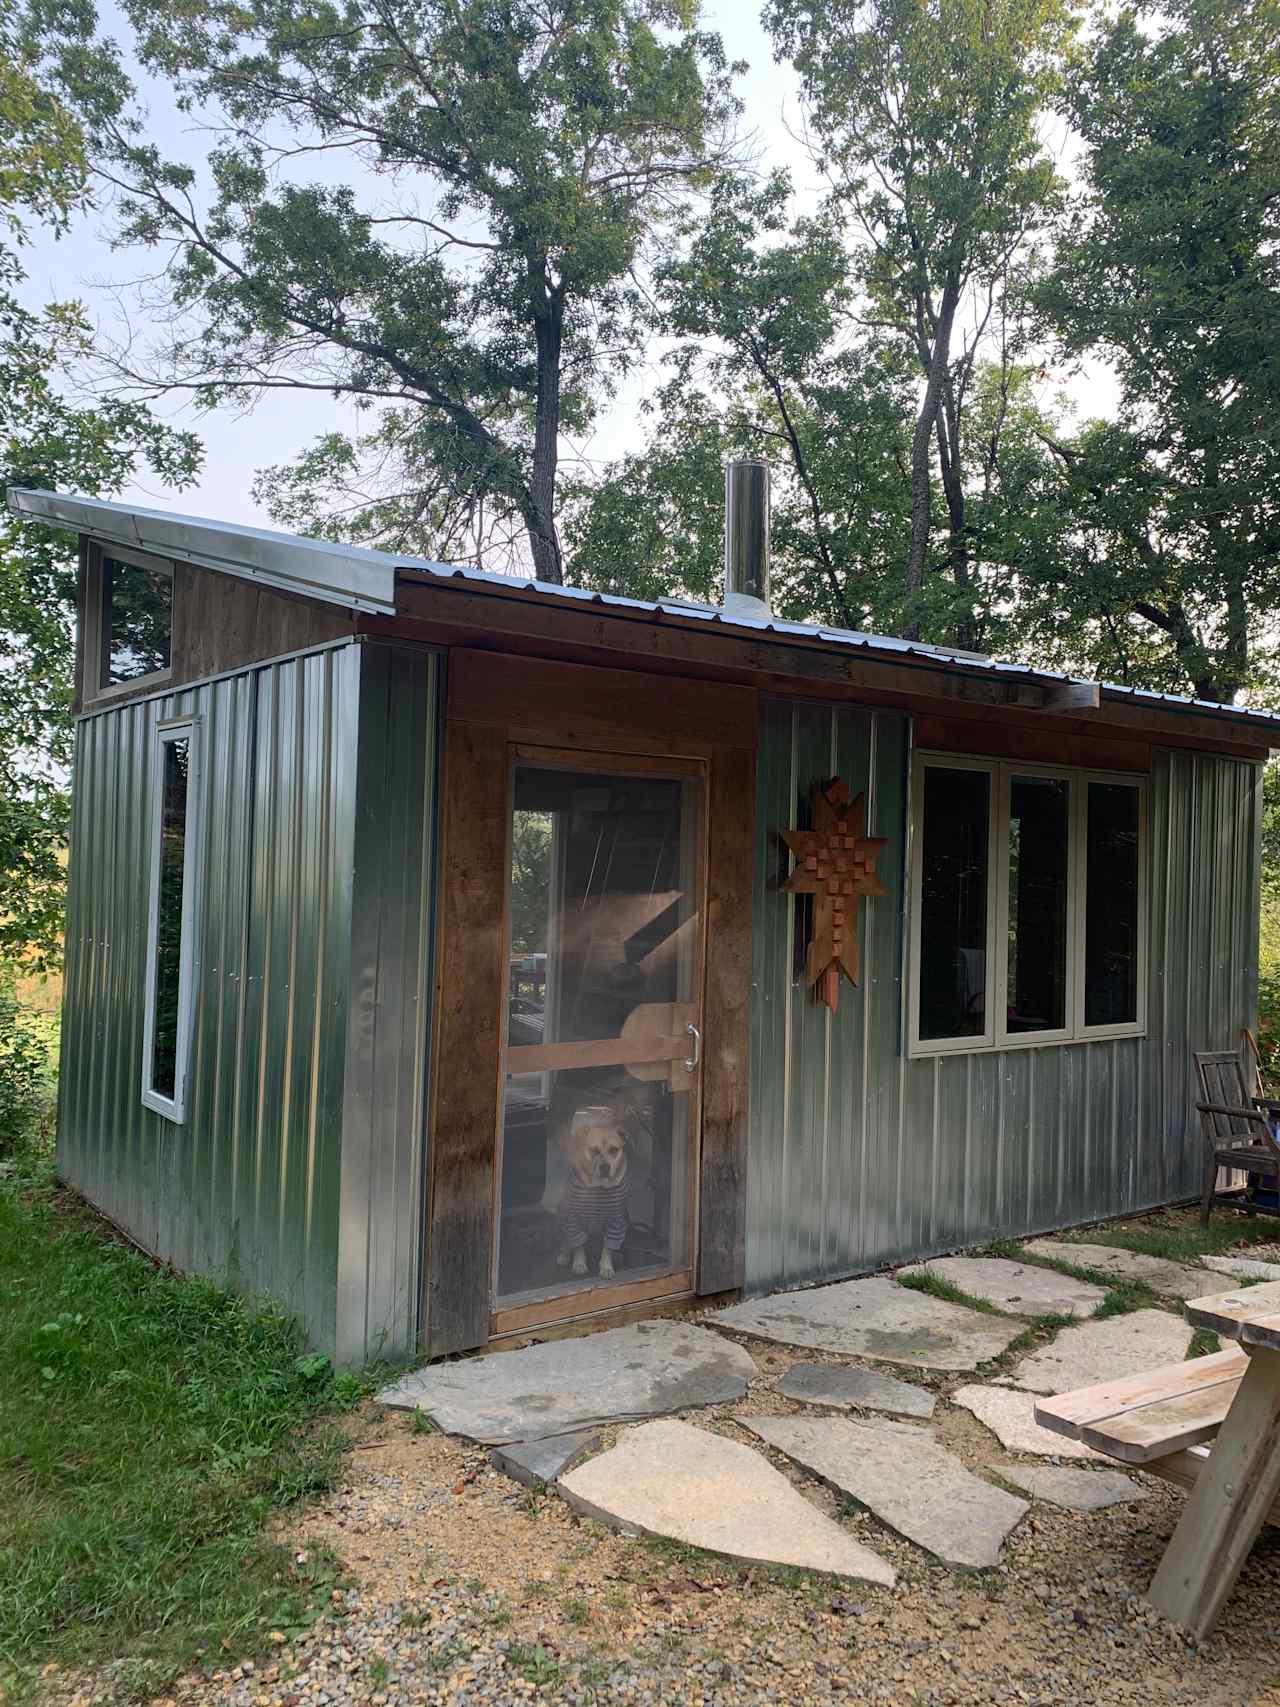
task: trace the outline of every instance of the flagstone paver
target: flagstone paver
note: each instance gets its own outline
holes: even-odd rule
[[[1252,1279],[1262,1281],[1280,1281],[1280,1264],[1251,1258],[1205,1256],[1201,1260],[1207,1268],[1236,1279]]]
[[[1028,1509],[1027,1503],[976,1477],[932,1438],[931,1431],[837,1417],[755,1417],[743,1420],[746,1427],[810,1473],[867,1508],[887,1526],[949,1565],[968,1568],[990,1568],[998,1564],[1002,1542]]]
[[[716,1313],[707,1319],[714,1325],[775,1343],[933,1369],[971,1370],[1001,1353],[1023,1328],[1016,1322],[970,1309],[897,1284],[885,1276],[876,1276],[743,1302]]]
[[[1093,1460],[1099,1456],[1081,1442],[1066,1438],[1042,1427],[1034,1419],[1035,1394],[1006,1387],[975,1385],[967,1385],[950,1394],[950,1402],[967,1410],[996,1435],[1006,1450],[1049,1457]]]
[[[392,1407],[423,1410],[444,1432],[487,1444],[539,1439],[611,1420],[629,1420],[740,1400],[757,1369],[749,1353],[724,1337],[692,1324],[658,1319],[575,1339],[551,1341],[518,1350],[435,1364],[409,1374],[378,1393],[379,1401]]]
[[[1051,1239],[1029,1241],[1024,1248],[1033,1255],[1102,1273],[1115,1279],[1141,1281],[1159,1293],[1184,1300],[1205,1295],[1205,1274],[1200,1268],[1116,1247]]]
[[[743,1561],[797,1566],[890,1587],[896,1579],[892,1566],[819,1511],[762,1455],[745,1444],[677,1420],[661,1420],[628,1430],[614,1447],[563,1475],[555,1487],[576,1511],[624,1531],[664,1537]]]
[[[777,1383],[777,1391],[784,1396],[801,1402],[841,1409],[867,1409],[895,1416],[928,1419],[935,1409],[936,1397],[924,1389],[896,1379],[877,1370],[810,1363],[796,1363]]]
[[[600,1442],[601,1435],[595,1430],[583,1430],[537,1440],[512,1443],[492,1449],[490,1458],[495,1467],[526,1487],[537,1489],[544,1487],[590,1454]]]
[[[1120,1471],[1109,1470],[1091,1471],[1059,1467],[994,1464],[989,1467],[1003,1480],[1016,1486],[1034,1499],[1048,1502],[1070,1510],[1086,1513],[1147,1498],[1149,1492]]]
[[[898,1271],[899,1280],[918,1275],[932,1274],[971,1296],[1019,1316],[1055,1315],[1089,1317],[1105,1302],[1106,1289],[1042,1267],[999,1258],[958,1256],[933,1260]]]
[[[1056,1394],[1108,1380],[1118,1380],[1184,1359],[1192,1337],[1192,1330],[1183,1320],[1163,1310],[1141,1310],[1064,1328],[1051,1343],[1025,1356],[1002,1381],[1011,1386],[1035,1393]]]

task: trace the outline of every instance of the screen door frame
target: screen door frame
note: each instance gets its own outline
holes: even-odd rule
[[[507,985],[499,991],[500,1066],[491,1211],[491,1335],[500,1336],[530,1327],[574,1320],[629,1305],[692,1296],[697,1266],[703,1069],[701,1059],[682,1095],[687,1098],[686,1200],[683,1206],[684,1248],[666,1273],[632,1281],[605,1282],[595,1286],[567,1285],[565,1291],[524,1303],[498,1304],[498,1263],[502,1226],[503,1096],[508,1070]],[[510,742],[507,754],[506,797],[507,851],[502,923],[503,963],[508,966],[511,950],[511,860],[516,771],[521,768],[542,768],[600,776],[647,776],[693,784],[690,812],[692,822],[681,827],[692,843],[689,867],[694,887],[694,951],[687,999],[679,1004],[691,1011],[700,1036],[705,1035],[705,996],[707,953],[707,903],[709,879],[709,765],[705,759],[588,748],[574,749],[524,742]]]

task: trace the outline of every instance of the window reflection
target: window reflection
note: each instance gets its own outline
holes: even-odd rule
[[[102,685],[106,686],[136,679],[169,668],[172,612],[172,578],[163,571],[108,557],[103,559],[103,640]]]
[[[158,1095],[170,1099],[176,1098],[181,997],[181,966],[186,865],[186,837],[190,737],[165,740],[162,744],[163,763],[154,980],[154,1015],[152,1039],[152,1088]]]
[[[1007,1030],[1012,1033],[1060,1030],[1066,1026],[1068,917],[1069,784],[1065,780],[1015,775],[1010,780],[1010,811],[1008,857],[1008,959]]]
[[[1140,804],[1139,790],[1130,785],[1090,782],[1088,792],[1085,976],[1085,1026],[1133,1023],[1138,1018],[1139,878]]]
[[[930,766],[924,774],[923,800],[919,1018],[922,1040],[982,1035],[986,1027],[990,777],[986,772]]]

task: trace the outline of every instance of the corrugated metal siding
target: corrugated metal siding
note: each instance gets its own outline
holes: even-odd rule
[[[339,1234],[360,1217],[344,1160],[343,1126],[354,1106],[349,1087],[366,1058],[376,1063],[366,1076],[375,1104],[387,1080],[399,1085],[405,1025],[414,1025],[409,1072],[420,1074],[426,1048],[424,1004],[408,1015],[371,1003],[361,942],[370,916],[397,932],[404,961],[427,930],[422,865],[432,852],[425,826],[434,770],[436,659],[424,651],[411,663],[388,647],[349,645],[317,651],[90,716],[77,729],[58,1159],[62,1173],[147,1249],[182,1268],[270,1294],[303,1319],[314,1342],[332,1351],[338,1342]],[[185,714],[201,719],[202,817],[193,1040],[187,1119],[176,1125],[143,1107],[140,1097],[150,822],[156,726]],[[421,1100],[408,1115],[397,1087],[394,1120],[353,1130],[352,1145],[367,1154],[369,1175],[390,1154],[400,1221],[416,1215]],[[356,857],[374,818],[389,806],[418,831],[416,851],[404,829],[397,853],[402,869]],[[381,1342],[390,1343],[393,1311],[374,1309]],[[385,800],[392,749],[400,768],[393,801]],[[407,1241],[398,1231],[388,1250],[398,1258]],[[396,1330],[412,1343],[413,1322],[398,1321]],[[346,1331],[343,1351],[361,1356]]]
[[[407,1355],[416,1350],[422,1252],[425,1110],[429,1057],[440,657],[422,650],[380,645],[367,647],[359,715],[359,787],[354,849],[349,1021],[341,1205],[337,1354],[344,1363]]]
[[[761,727],[754,924],[746,1283],[752,1292],[832,1277],[1000,1236],[1033,1232],[1193,1195],[1199,1190],[1200,1143],[1192,1109],[1192,1050],[1233,1047],[1255,1015],[1260,771],[1253,765],[1184,750],[1157,754],[1152,773],[1149,1030],[1145,1038],[908,1060],[902,1050],[903,910],[908,831],[909,722],[899,715],[772,699],[764,705]],[[843,986],[836,1015],[815,1004],[795,975],[795,898],[777,891],[788,866],[775,828],[791,823],[813,780],[837,773],[867,794],[869,831],[891,838],[879,868],[890,895],[863,905],[861,987]]]

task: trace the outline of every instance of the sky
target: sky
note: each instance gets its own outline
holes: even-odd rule
[[[262,467],[288,461],[322,431],[358,429],[353,405],[312,393],[272,392],[247,407],[201,412],[188,402],[164,400],[156,411],[174,425],[194,429],[205,445],[204,467],[196,484],[177,495],[146,474],[121,494],[127,501],[245,524],[271,526],[270,518],[252,496],[255,476]],[[41,237],[24,254],[28,277],[23,296],[30,305],[76,296],[84,303],[104,342],[118,344],[127,333],[146,341],[145,314],[131,285],[142,275],[156,270],[156,254],[148,251],[113,250],[109,242],[110,212],[85,215],[62,240]],[[704,0],[704,27],[720,32],[730,59],[747,61],[748,69],[737,86],[745,107],[743,123],[764,163],[789,167],[796,187],[798,211],[817,200],[817,184],[812,164],[796,135],[803,112],[793,68],[774,63],[755,0]],[[564,445],[566,457],[580,456],[599,466],[643,445],[645,432],[638,405],[658,378],[658,351],[636,369],[584,443]],[[148,131],[163,154],[195,162],[208,143],[189,117],[177,113],[162,87],[148,88]],[[1107,412],[1112,389],[1106,373],[1096,372],[1073,384],[1072,390],[1089,413]],[[103,31],[127,42],[129,30],[109,1],[99,8]]]

